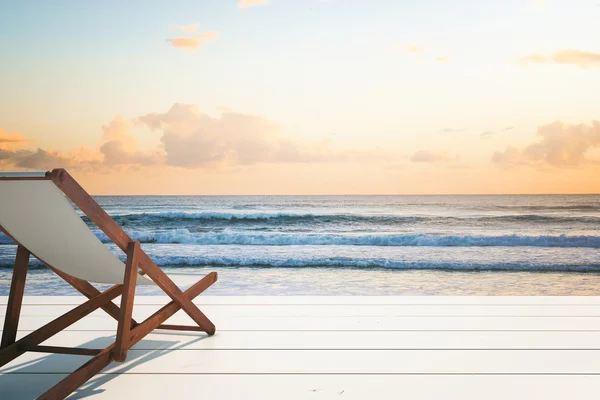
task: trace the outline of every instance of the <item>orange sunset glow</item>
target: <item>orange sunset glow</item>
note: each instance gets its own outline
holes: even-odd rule
[[[569,2],[514,1],[470,6],[467,15],[447,4],[415,4],[400,12],[395,2],[332,1],[284,2],[247,0],[236,2],[185,2],[176,9],[152,5],[136,13],[140,19],[130,23],[132,4],[92,9],[74,4],[69,13],[60,14],[48,6],[29,10],[15,3],[0,18],[3,55],[0,78],[0,168],[6,170],[41,170],[65,167],[94,194],[397,194],[600,193],[600,127],[597,94],[600,89],[600,50],[591,31],[600,9],[593,2],[572,8]],[[23,32],[18,23],[26,15],[36,21],[36,28]],[[470,40],[475,31],[479,40]]]

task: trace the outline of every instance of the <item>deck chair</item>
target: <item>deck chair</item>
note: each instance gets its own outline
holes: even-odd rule
[[[125,361],[128,349],[155,329],[201,331],[213,336],[216,327],[191,301],[217,280],[217,274],[213,271],[183,292],[176,285],[126,233],[63,168],[48,172],[0,172],[0,229],[18,245],[0,348],[0,368],[27,351],[94,356],[90,360],[42,395],[39,399],[63,399],[113,361]],[[24,337],[16,340],[25,282],[30,256],[34,256],[82,294],[89,300]],[[99,308],[118,321],[115,342],[104,349],[93,349],[44,346],[43,342]],[[173,299],[141,323],[132,318],[135,286],[155,284]],[[121,262],[94,234],[76,212],[69,200],[73,203],[115,243],[126,255],[126,263]],[[192,326],[163,324],[166,320],[181,309],[196,323]],[[102,293],[89,282],[115,285]],[[120,307],[111,301],[121,295]]]

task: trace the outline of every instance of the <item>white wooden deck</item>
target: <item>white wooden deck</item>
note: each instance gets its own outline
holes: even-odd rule
[[[130,350],[126,363],[113,363],[74,394],[71,398],[118,399],[124,398],[221,399],[485,399],[597,399],[600,395],[600,297],[200,297],[196,302],[217,326],[217,334],[210,338],[202,334],[162,331],[150,335]],[[80,356],[27,353],[0,369],[0,399],[31,399],[42,393],[89,358]],[[44,343],[59,346],[105,347],[113,341],[116,322],[100,310]],[[22,336],[83,301],[81,297],[26,297],[19,326]],[[133,316],[140,320],[169,301],[163,297],[137,297]],[[192,323],[181,311],[169,323]],[[7,297],[0,297],[0,314],[3,319]]]

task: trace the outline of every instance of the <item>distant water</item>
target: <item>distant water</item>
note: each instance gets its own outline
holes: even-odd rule
[[[524,196],[228,196],[222,197],[104,196],[96,199],[132,237],[138,240],[155,261],[176,276],[199,275],[216,269],[222,277],[210,294],[361,294],[365,295],[440,294],[558,294],[600,294],[600,195]],[[29,294],[74,293],[38,264],[32,263],[32,277],[27,288]],[[0,236],[0,295],[7,293],[15,247],[6,236]],[[100,239],[109,242],[104,234],[92,226]]]

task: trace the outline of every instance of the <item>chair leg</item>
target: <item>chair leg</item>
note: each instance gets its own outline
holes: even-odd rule
[[[3,333],[0,348],[4,348],[14,343],[16,339],[19,319],[28,267],[30,255],[30,252],[24,247],[19,245],[17,249],[16,259],[12,278],[3,330]]]
[[[123,291],[121,299],[120,314],[116,336],[114,360],[120,362],[125,361],[127,355],[127,351],[130,346],[130,334],[132,314],[135,292],[138,267],[138,257],[140,246],[139,241],[135,241],[129,243],[127,254],[127,259],[123,284]]]
[[[177,303],[182,310],[199,326],[210,336],[214,335],[216,331],[215,326],[200,310],[181,290],[143,251],[139,251],[141,268],[173,301]]]
[[[175,301],[171,301],[153,314],[145,320],[139,323],[131,332],[131,345],[135,344],[152,331],[159,328],[165,321],[182,308],[179,303]],[[198,296],[205,290],[217,281],[218,276],[216,272],[211,272],[195,284],[190,287],[182,294],[191,301]],[[204,328],[199,328],[204,332]]]

